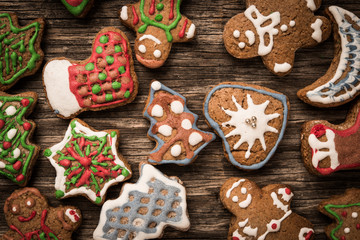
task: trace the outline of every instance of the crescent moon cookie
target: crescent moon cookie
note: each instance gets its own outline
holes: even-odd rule
[[[78,195],[86,196],[89,200],[96,204],[101,205],[105,200],[107,189],[113,185],[125,181],[131,177],[131,171],[130,166],[122,155],[117,153],[118,145],[118,139],[120,134],[118,130],[114,130],[96,131],[84,122],[76,118],[71,121],[64,138],[61,142],[45,150],[44,154],[55,169],[57,174],[55,181],[56,197],[61,199]]]
[[[310,85],[300,90],[297,94],[300,99],[307,103],[317,107],[335,107],[346,103],[352,100],[358,96],[360,92],[360,18],[346,10],[336,6],[331,6],[326,11],[333,24],[335,48],[335,56],[326,74]]]
[[[27,92],[16,95],[10,95],[0,91],[0,170],[0,174],[8,178],[20,186],[25,186],[30,178],[32,171],[32,169],[37,159],[40,147],[31,142],[30,140],[37,125],[32,121],[25,119],[33,110],[36,104],[38,98],[36,92]]]
[[[80,209],[73,206],[65,206],[53,207],[49,206],[45,197],[35,188],[25,188],[14,191],[11,195],[5,202],[4,211],[6,221],[10,229],[5,234],[1,236],[1,239],[12,240],[25,240],[36,239],[43,240],[48,239],[61,240],[71,240],[72,233],[81,225],[82,217]]]
[[[225,82],[214,87],[207,95],[204,101],[204,112],[208,125],[215,129],[219,137],[221,137],[226,158],[234,165],[240,169],[249,170],[255,170],[264,166],[274,154],[284,134],[287,123],[289,109],[290,105],[286,96],[282,94],[267,88],[249,84]]]
[[[167,164],[171,163],[181,165],[187,165],[193,162],[197,157],[198,153],[216,138],[215,134],[198,129],[197,124],[198,116],[189,110],[186,105],[186,99],[181,95],[157,81],[152,81],[149,94],[143,114],[151,123],[148,133],[148,137],[157,142],[155,149],[151,151],[148,159],[149,163],[156,165],[159,164]]]
[[[12,87],[20,79],[27,76],[34,75],[40,67],[42,63],[44,55],[40,45],[42,38],[45,23],[44,19],[40,18],[23,27],[19,27],[17,16],[13,13],[0,13],[0,91],[4,91]]]
[[[290,204],[294,194],[288,186],[281,184],[275,184],[269,185],[261,189],[253,182],[247,179],[235,178],[229,178],[220,189],[220,199],[224,206],[233,214],[227,238],[229,240],[244,240],[248,239],[267,240],[275,239],[280,240],[287,239],[310,240],[314,238],[314,232],[312,224],[306,219],[291,211]]]
[[[120,12],[120,19],[122,23],[136,32],[136,38],[134,47],[137,60],[146,67],[151,68],[159,68],[164,64],[168,57],[173,43],[180,42],[187,42],[191,40],[195,37],[196,29],[195,25],[187,18],[180,13],[181,0],[141,0],[137,3],[123,6]]]
[[[275,1],[263,0],[246,0],[246,11],[235,16],[229,20],[225,26],[223,37],[225,46],[227,50],[232,56],[242,59],[252,58],[260,55],[264,64],[272,73],[281,76],[288,74],[293,68],[296,50],[305,47],[312,47],[324,41],[330,36],[331,30],[330,23],[327,18],[320,16],[315,16],[314,13],[320,6],[322,0],[291,0],[283,1],[279,0]]]
[[[301,133],[301,148],[302,156],[305,165],[310,172],[317,175],[327,175],[340,170],[360,168],[360,149],[358,148],[360,141],[360,100],[358,100],[347,115],[345,122],[339,125],[335,125],[323,120],[308,121],[303,125]]]
[[[94,240],[114,240],[121,239],[125,240],[130,239],[137,240],[152,239],[161,237],[165,228],[169,226],[179,230],[186,231],[190,228],[190,223],[188,218],[186,196],[186,190],[179,178],[175,177],[167,177],[154,167],[149,164],[142,162],[139,167],[140,171],[140,177],[136,184],[125,184],[122,189],[120,195],[117,199],[106,201],[101,210],[99,223],[93,234]]]
[[[360,189],[352,188],[346,190],[344,194],[332,197],[328,199],[321,202],[318,208],[320,212],[332,219],[334,222],[330,225],[325,228],[325,232],[329,239],[334,240],[354,240],[359,239],[360,233],[360,225],[359,221],[360,215]]]
[[[94,0],[61,0],[61,1],[65,6],[70,13],[77,17],[82,18],[86,16],[86,15],[94,4]]]
[[[64,58],[59,58],[49,61],[44,68],[43,73],[43,81],[48,101],[50,106],[59,117],[66,119],[70,119],[84,111],[98,111],[125,105],[133,101],[137,95],[138,89],[138,82],[133,63],[132,55],[129,42],[124,33],[118,29],[113,27],[109,27],[101,30],[94,39],[92,55],[87,59],[83,61],[75,61]]]

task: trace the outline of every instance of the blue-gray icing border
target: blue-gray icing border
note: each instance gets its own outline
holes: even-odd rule
[[[155,92],[158,91],[164,91],[168,92],[173,95],[175,95],[181,97],[184,101],[184,111],[193,115],[195,119],[192,128],[199,131],[212,135],[212,139],[208,142],[204,142],[199,148],[194,151],[194,155],[191,159],[186,158],[182,160],[163,160],[159,162],[151,159],[149,157],[148,161],[151,163],[162,164],[170,164],[187,165],[191,163],[193,159],[197,156],[200,151],[216,138],[216,135],[213,133],[200,130],[196,125],[198,119],[198,115],[192,112],[187,108],[186,101],[185,97],[184,97],[178,93],[162,84],[159,82],[161,84],[161,88],[158,90],[154,90],[150,83],[150,99],[148,104],[144,112],[144,117],[148,119],[150,121],[151,125],[148,131],[148,135],[156,140],[158,144],[157,148],[150,152],[150,154],[156,152],[163,146],[164,142],[164,141],[157,136],[158,135],[152,133],[151,130],[156,123],[157,123],[156,119],[149,115],[148,113],[148,109],[151,104],[152,104],[154,97]]]
[[[287,99],[285,95],[281,94],[272,93],[264,90],[246,86],[226,84],[222,84],[224,85],[219,85],[215,87],[210,91],[205,100],[204,108],[204,112],[205,116],[211,127],[215,129],[218,134],[221,138],[225,147],[225,149],[229,157],[230,162],[234,165],[238,167],[243,169],[254,170],[258,169],[264,166],[274,154],[284,134],[286,128],[288,112]],[[243,165],[237,162],[231,153],[231,149],[227,141],[223,132],[220,127],[210,116],[208,112],[208,106],[210,99],[214,93],[218,90],[224,88],[236,88],[253,91],[266,95],[268,95],[278,100],[283,104],[284,110],[284,114],[282,126],[278,139],[275,145],[271,150],[265,159],[259,163],[254,164],[249,166],[247,165]]]

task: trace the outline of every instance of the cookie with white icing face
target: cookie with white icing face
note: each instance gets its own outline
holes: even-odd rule
[[[207,95],[204,101],[204,112],[207,122],[217,133],[222,138],[225,155],[232,164],[241,169],[248,170],[255,170],[264,166],[274,154],[284,134],[287,122],[290,104],[286,96],[280,93],[267,88],[249,84],[239,83],[225,82],[214,87]]]
[[[307,169],[312,173],[318,175],[328,175],[339,170],[354,169],[360,168],[360,151],[359,147],[360,141],[360,100],[358,100],[352,107],[347,116],[345,122],[338,125],[332,124],[324,120],[315,120],[304,123],[301,133],[301,150],[304,163]]]
[[[318,207],[319,211],[333,220],[334,222],[325,228],[325,232],[329,239],[334,240],[355,240],[359,239],[360,233],[360,189],[352,188],[346,190],[344,194],[336,196],[333,196],[328,199],[321,202]]]
[[[276,184],[269,185],[260,189],[255,183],[247,179],[235,178],[229,178],[220,189],[220,199],[224,206],[233,214],[227,238],[229,240],[245,240],[249,239],[268,240],[290,239],[295,240],[313,240],[314,232],[312,224],[306,219],[292,212],[290,205],[292,199],[294,195],[288,185]]]
[[[84,18],[94,4],[94,0],[61,0],[61,1],[65,6],[70,13],[79,18]]]
[[[180,11],[181,0],[141,0],[137,3],[123,6],[120,12],[120,19],[123,24],[136,31],[136,38],[134,47],[137,60],[146,67],[151,68],[157,68],[162,66],[168,58],[173,43],[180,42],[186,42],[191,40],[195,37],[196,29],[191,20],[181,14]]]
[[[351,12],[336,6],[331,6],[326,11],[333,24],[334,39],[335,45],[335,56],[326,74],[317,80],[312,84],[300,90],[297,94],[300,99],[309,104],[319,107],[335,107],[346,103],[352,100],[358,96],[360,92],[360,18]]]
[[[228,21],[225,27],[223,35],[224,43],[227,50],[230,54],[237,58],[244,59],[260,56],[268,69],[276,75],[283,76],[289,73],[293,67],[296,50],[303,47],[312,47],[327,39],[331,31],[330,22],[326,17],[316,16],[312,13],[320,7],[321,0],[289,0],[285,1],[251,0],[246,0],[246,11],[237,15]]]

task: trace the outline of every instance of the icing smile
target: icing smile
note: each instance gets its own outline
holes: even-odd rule
[[[136,57],[139,62],[145,66],[149,68],[157,68],[161,66],[165,63],[165,60],[152,60],[146,59],[141,56],[137,54],[136,53]]]
[[[33,211],[30,216],[26,218],[22,216],[19,216],[18,219],[20,222],[28,222],[30,221],[36,216],[37,212],[35,211]]]

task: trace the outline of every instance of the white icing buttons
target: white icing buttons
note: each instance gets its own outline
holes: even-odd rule
[[[21,152],[19,148],[17,148],[13,150],[13,154],[12,152],[14,158],[18,158],[20,156]]]
[[[174,145],[171,149],[171,155],[175,157],[181,156],[180,155],[182,150],[180,145],[176,144],[178,145]]]
[[[138,50],[142,53],[146,53],[146,47],[144,45],[140,45],[138,48]]]
[[[191,121],[188,119],[184,119],[181,124],[181,127],[187,130],[191,129],[192,127]]]
[[[4,165],[6,164],[0,161],[0,169],[4,169],[6,165]]]
[[[15,129],[10,129],[7,134],[7,138],[8,136],[9,140],[12,140],[16,134],[17,132],[17,130]]]
[[[160,105],[156,104],[152,109],[151,114],[153,117],[162,117],[163,115],[163,109]]]
[[[280,27],[281,31],[286,32],[288,29],[287,25],[283,24],[285,25],[283,25]]]
[[[173,101],[171,104],[171,109],[174,113],[179,114],[180,114],[184,111],[184,107],[182,103],[179,101]]]
[[[159,127],[158,132],[163,135],[167,137],[171,136],[172,134],[172,129],[173,131],[172,127],[171,127],[167,125],[163,125]]]
[[[345,231],[343,232],[347,234],[350,233],[350,228],[346,228],[343,230]]]
[[[240,36],[240,31],[239,30],[235,30],[233,33],[233,35],[235,38],[239,38]]]
[[[11,116],[15,114],[17,110],[14,106],[10,106],[8,107],[7,107],[5,111],[6,113],[6,115]]]
[[[294,22],[296,21],[292,20],[289,22],[290,27],[294,27],[296,23]]]
[[[161,83],[159,81],[155,81],[151,84],[151,88],[156,91],[160,90],[161,88]]]
[[[199,133],[195,132],[194,132],[192,133],[191,133],[189,137],[189,141],[190,145],[194,146],[201,142],[203,139],[203,138]]]
[[[353,217],[351,218],[357,218],[358,217],[358,213],[357,212],[353,212],[351,216]]]

